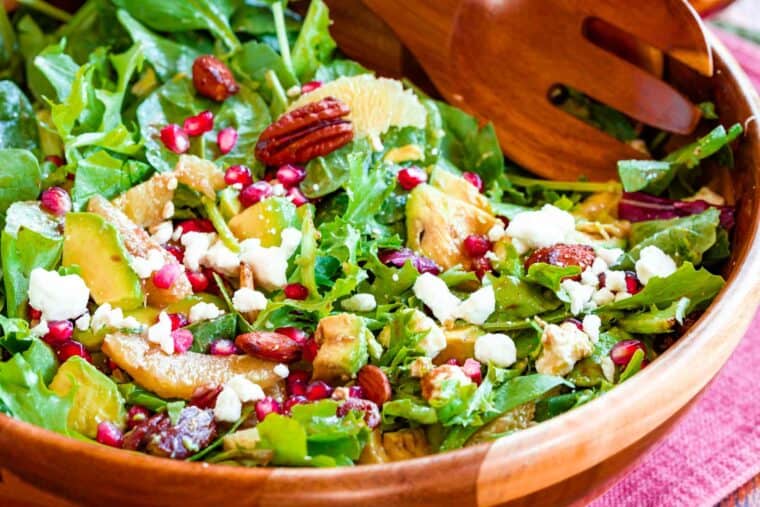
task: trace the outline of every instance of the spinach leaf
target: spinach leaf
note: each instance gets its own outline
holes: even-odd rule
[[[91,197],[100,195],[108,199],[113,198],[146,179],[152,170],[147,164],[134,160],[124,160],[114,157],[104,150],[98,150],[78,162],[75,180],[72,190],[72,200],[74,209],[79,210],[83,209]]]
[[[310,198],[322,197],[339,189],[347,182],[352,169],[361,164],[370,156],[371,149],[367,140],[363,139],[358,141],[354,141],[324,157],[317,157],[306,164],[306,177],[300,186],[305,195]]]
[[[498,277],[491,275],[487,275],[487,280],[493,285],[497,304],[497,309],[491,317],[488,322],[501,321],[507,321],[531,317],[560,307],[562,304],[552,293],[525,282],[513,276],[507,275],[502,275]]]
[[[266,1],[248,0],[233,13],[231,20],[232,29],[236,32],[243,32],[255,36],[275,34],[277,30],[275,24],[271,9]],[[301,23],[300,16],[289,10],[283,10],[284,22],[285,28],[288,33],[296,33],[300,30]]]
[[[165,410],[168,402],[147,391],[133,383],[125,383],[123,384],[118,384],[118,388],[121,394],[124,398],[127,404],[132,405],[140,405],[154,412]]]
[[[13,202],[24,200],[36,200],[39,194],[41,183],[41,170],[36,157],[30,151],[19,149],[0,149],[0,224],[4,223],[4,217],[7,209]]]
[[[581,274],[581,268],[578,266],[559,266],[538,262],[530,265],[525,280],[542,286],[555,292],[559,291],[561,281],[565,278]]]
[[[428,406],[423,402],[414,400],[410,398],[403,398],[390,401],[383,404],[382,409],[382,416],[384,424],[393,424],[397,417],[422,424],[434,424],[438,421],[436,412],[432,407]]]
[[[269,46],[263,43],[255,41],[251,41],[244,44],[241,49],[232,59],[232,66],[238,73],[242,73],[249,79],[257,83],[261,89],[267,89],[267,85],[265,75],[267,71],[273,70],[282,86],[287,89],[297,84],[297,78],[287,66],[281,57]]]
[[[40,52],[34,59],[34,64],[37,70],[44,76],[54,92],[46,98],[60,102],[64,101],[70,94],[72,84],[75,78],[76,73],[79,67],[69,55],[64,52],[66,40],[61,40],[59,43],[49,46]]]
[[[654,194],[659,194],[663,192],[672,181],[676,174],[671,163],[666,161],[642,160],[623,160],[618,162],[618,173],[625,192],[635,192],[644,190]]]
[[[33,109],[28,99],[15,83],[8,81],[0,81],[0,149],[7,149],[12,148],[36,151],[39,147],[37,124]]]
[[[330,21],[328,8],[322,0],[313,0],[310,5],[292,52],[293,68],[298,78],[303,82],[311,80],[321,64],[328,63],[331,59],[333,53],[337,47],[329,32]]]
[[[625,316],[618,321],[618,325],[627,332],[638,334],[660,334],[672,332],[677,323],[679,314],[683,312],[685,306],[687,310],[691,303],[686,297],[661,310],[656,307],[644,312],[640,312]]]
[[[202,321],[193,324],[185,328],[193,334],[194,340],[190,350],[194,352],[206,353],[211,343],[219,339],[235,340],[237,326],[237,315],[229,313],[212,320]]]
[[[353,60],[336,59],[328,63],[319,66],[315,72],[314,79],[324,83],[346,76],[347,77],[371,73],[373,72]]]

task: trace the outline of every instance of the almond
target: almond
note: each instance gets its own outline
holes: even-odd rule
[[[388,377],[379,367],[371,365],[365,365],[358,373],[357,381],[362,390],[364,397],[369,400],[380,406],[391,399],[392,392],[390,383]]]
[[[238,336],[235,341],[236,345],[247,354],[262,359],[284,363],[291,363],[301,358],[302,346],[287,336],[276,332],[260,331],[249,332]]]

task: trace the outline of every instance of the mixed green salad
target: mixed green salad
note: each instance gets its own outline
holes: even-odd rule
[[[0,208],[2,283],[0,290],[0,413],[73,437],[167,458],[241,465],[330,466],[388,462],[450,450],[503,437],[589,402],[646,367],[697,319],[725,283],[718,273],[729,256],[734,215],[730,178],[733,143],[743,128],[720,126],[711,103],[703,103],[703,137],[687,141],[644,127],[574,91],[565,89],[550,98],[562,108],[640,149],[646,159],[619,162],[619,182],[545,181],[533,178],[505,160],[493,128],[405,83],[380,77],[341,55],[329,33],[329,13],[322,0],[312,0],[303,18],[279,0],[89,0],[72,15],[35,0],[0,15]]]

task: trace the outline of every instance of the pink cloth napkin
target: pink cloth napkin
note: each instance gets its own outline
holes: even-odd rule
[[[593,502],[590,507],[692,507],[713,506],[752,478],[760,473],[760,393],[757,370],[760,359],[760,312],[758,312],[748,332],[739,346],[702,398],[670,435],[651,449],[638,465],[602,496]],[[715,30],[742,65],[760,90],[760,47],[728,33]]]

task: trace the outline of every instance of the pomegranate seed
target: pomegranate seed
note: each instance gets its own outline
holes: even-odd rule
[[[286,388],[289,395],[306,395],[306,386],[310,376],[309,372],[302,370],[291,370],[289,375],[286,380]]]
[[[289,414],[293,406],[300,404],[307,403],[308,399],[302,395],[295,395],[289,397],[285,402],[283,406],[283,412]]]
[[[569,323],[571,323],[577,327],[580,331],[584,331],[583,324],[580,320],[579,320],[575,318],[569,318],[564,321],[564,322]]]
[[[238,134],[237,130],[231,127],[227,127],[219,131],[217,138],[217,142],[219,149],[222,154],[226,154],[230,152],[235,146],[237,142],[238,138]]]
[[[360,399],[364,397],[364,395],[363,391],[361,387],[357,385],[349,387],[348,393],[350,398],[358,398]]]
[[[316,401],[330,397],[333,391],[332,387],[323,381],[318,380],[309,384],[306,388],[306,396],[308,400],[312,401]]]
[[[124,435],[120,429],[114,424],[108,421],[98,423],[96,440],[100,443],[111,447],[120,448],[122,447]]]
[[[287,190],[286,195],[295,206],[299,207],[309,202],[309,200],[298,187],[292,187]]]
[[[153,284],[159,289],[168,289],[172,287],[176,280],[180,277],[183,268],[180,264],[176,263],[165,264],[160,270],[153,273],[152,278]]]
[[[112,372],[113,372],[120,369],[120,368],[117,363],[116,363],[112,360],[109,358],[107,362],[108,369]]]
[[[165,250],[172,254],[179,263],[183,263],[184,257],[184,249],[176,245],[168,245],[164,246]]]
[[[259,202],[264,199],[273,196],[273,191],[272,187],[267,181],[258,181],[246,187],[240,192],[239,199],[242,205],[247,208]]]
[[[170,124],[160,129],[160,138],[165,147],[175,153],[180,154],[187,152],[190,147],[190,141],[186,132],[178,124]]]
[[[462,367],[463,370],[466,375],[471,378],[472,381],[479,385],[482,381],[482,376],[481,363],[474,359],[469,358],[465,360],[465,361]]]
[[[467,255],[472,258],[482,257],[490,250],[492,246],[490,241],[485,236],[479,235],[468,235],[463,242],[464,249]]]
[[[220,339],[211,343],[209,347],[209,354],[217,356],[226,356],[238,354],[239,350],[233,341],[225,339]]]
[[[480,280],[487,274],[492,272],[492,266],[489,259],[485,257],[479,257],[473,260],[473,269],[478,277]]]
[[[422,169],[413,165],[412,167],[405,168],[400,170],[397,175],[397,179],[402,188],[406,190],[411,190],[420,184],[425,183],[428,177],[426,172]]]
[[[151,413],[148,409],[142,406],[138,405],[134,405],[128,410],[126,424],[127,429],[131,429],[140,423],[146,420],[150,417]]]
[[[353,398],[349,398],[340,405],[337,410],[336,415],[340,417],[347,415],[350,411],[355,410],[364,412],[364,418],[368,427],[372,429],[378,426],[381,421],[380,412],[377,405],[373,402],[368,400]]]
[[[275,329],[275,332],[282,334],[286,336],[300,344],[303,345],[309,337],[308,333],[307,333],[301,329],[294,327],[283,327]]]
[[[319,350],[319,344],[313,338],[309,338],[303,345],[302,356],[303,360],[309,362],[313,362]]]
[[[214,115],[209,111],[204,111],[196,115],[189,117],[184,120],[183,127],[184,131],[190,136],[198,136],[203,134],[212,130],[214,125]]]
[[[322,86],[322,82],[317,80],[313,80],[303,84],[301,87],[301,91],[303,94],[308,93],[317,89]]]
[[[228,168],[225,173],[224,178],[226,184],[229,185],[239,184],[245,186],[251,185],[253,181],[252,175],[250,170],[247,166],[241,165],[235,165]]]
[[[188,351],[192,346],[194,339],[192,332],[186,329],[178,329],[171,332],[174,344],[175,353],[182,354]]]
[[[190,232],[212,233],[216,231],[211,221],[207,219],[190,219],[182,221],[177,225],[181,230],[182,234]]]
[[[645,348],[639,340],[631,339],[629,340],[624,340],[614,345],[610,352],[610,357],[615,364],[621,366],[627,366],[635,352],[639,350],[646,352]]]
[[[629,271],[625,271],[625,275],[626,291],[631,294],[635,294],[639,292],[642,288],[637,276],[635,272]]]
[[[295,165],[287,164],[278,168],[276,174],[276,179],[286,188],[290,188],[297,185],[305,178],[306,174],[304,168]]]
[[[60,216],[64,215],[72,209],[71,198],[66,190],[57,186],[53,186],[43,191],[40,198],[42,208],[56,216]]]
[[[308,298],[309,292],[307,288],[303,285],[298,283],[292,283],[285,286],[283,290],[284,293],[287,298],[297,300],[304,300]]]
[[[282,408],[280,403],[271,397],[265,397],[257,402],[255,406],[256,414],[258,421],[263,421],[265,417],[271,413],[282,414]]]
[[[60,363],[63,363],[71,357],[76,356],[81,357],[92,364],[92,359],[90,354],[82,344],[76,341],[71,340],[59,345],[56,349],[57,356]]]
[[[463,172],[463,178],[471,184],[481,193],[483,189],[483,182],[481,178],[478,174],[471,172]]]
[[[54,347],[58,346],[70,340],[73,335],[74,326],[72,322],[68,320],[61,320],[59,321],[50,321],[47,323],[49,331],[42,339],[46,343]]]
[[[42,312],[30,306],[29,309],[29,318],[32,320],[38,320],[41,318]]]
[[[209,279],[204,272],[197,272],[186,270],[186,275],[191,285],[194,292],[202,292],[206,290],[209,285]]]
[[[300,370],[294,369],[290,371],[288,378],[287,376],[289,382],[290,381],[305,384],[309,381],[310,375],[309,371],[304,370]]]
[[[44,160],[53,163],[56,167],[60,167],[66,164],[63,158],[57,155],[49,155],[44,158]]]
[[[214,408],[218,396],[221,392],[223,388],[222,386],[211,386],[207,385],[196,388],[191,397],[189,404],[202,409]]]
[[[459,361],[455,358],[449,358],[444,364],[452,365],[456,366],[460,366]]]
[[[182,313],[169,313],[168,316],[171,322],[171,327],[172,331],[182,328],[188,325],[189,321],[187,317]]]

